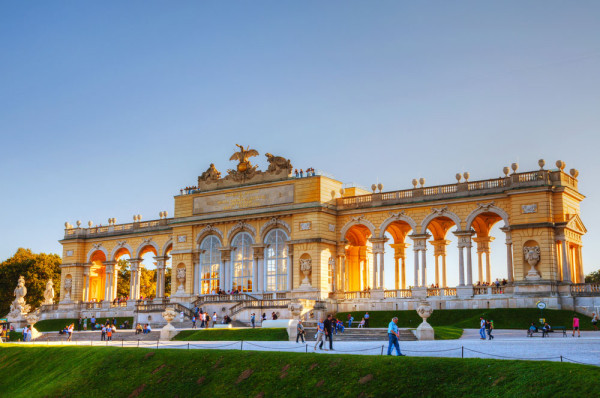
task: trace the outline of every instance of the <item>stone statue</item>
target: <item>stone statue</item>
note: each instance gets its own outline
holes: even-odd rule
[[[65,290],[64,302],[70,302],[71,300],[72,279],[73,278],[66,278],[64,282],[64,292]]]
[[[176,295],[181,295],[185,294],[185,285],[184,285],[186,277],[186,269],[184,268],[177,268],[176,275],[177,280],[179,283],[177,291],[176,290]]]
[[[171,323],[177,316],[178,314],[173,307],[167,307],[163,313],[161,314],[163,318],[168,323],[161,329],[160,336],[160,340],[165,340],[169,341],[178,333],[175,328]]]
[[[31,308],[30,305],[26,304],[25,297],[27,293],[27,289],[25,286],[25,280],[23,276],[19,276],[18,283],[14,291],[15,300],[11,304],[10,311],[8,315],[9,320],[18,320],[23,319],[25,315],[29,312]]]
[[[312,261],[309,257],[308,259],[300,259],[300,269],[303,274],[304,274],[304,278],[302,281],[302,285],[310,285],[310,281],[309,276],[311,272],[312,266]]]
[[[199,178],[200,181],[215,181],[221,178],[221,173],[218,171],[213,163],[211,163],[210,166]]]
[[[240,152],[236,152],[231,156],[230,160],[238,160],[239,162],[237,166],[237,171],[241,173],[245,172],[252,167],[252,166],[248,159],[251,157],[258,156],[259,154],[255,149],[249,149],[249,145],[245,150],[243,146],[236,144],[236,146],[240,148]]]
[[[50,305],[54,303],[54,296],[55,294],[53,286],[53,280],[49,279],[46,284],[46,289],[44,293],[44,304]]]
[[[525,260],[531,267],[525,279],[531,280],[540,279],[540,276],[538,272],[534,267],[539,263],[541,256],[541,251],[539,246],[526,246],[523,248]]]
[[[291,161],[280,156],[274,156],[269,153],[265,154],[269,163],[269,167],[268,167],[267,171],[273,173],[278,173],[282,171],[286,171],[286,174],[290,174],[292,169]]]

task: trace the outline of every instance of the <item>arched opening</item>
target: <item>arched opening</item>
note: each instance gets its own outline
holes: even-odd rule
[[[221,245],[220,239],[214,235],[209,235],[203,239],[200,245],[199,272],[195,273],[199,276],[198,285],[196,286],[195,291],[202,295],[211,294],[216,294],[221,288],[220,280],[221,274],[220,270],[221,266],[221,253],[219,249]]]
[[[472,239],[474,252],[473,269],[473,274],[474,285],[479,286],[489,286],[497,281],[500,282],[508,277],[506,265],[508,260],[505,247],[506,239],[505,233],[500,229],[502,224],[498,222],[504,220],[500,215],[494,212],[482,212],[475,217],[472,221],[470,227],[475,231],[475,235]]]
[[[117,277],[115,282],[116,284],[116,293],[115,297],[118,303],[125,302],[129,299],[130,285],[130,265],[129,261],[131,258],[131,254],[128,248],[122,247],[115,252],[113,259],[115,263]]]
[[[265,290],[269,292],[278,292],[290,290],[288,285],[289,281],[288,274],[288,247],[286,243],[289,239],[286,233],[281,229],[272,229],[266,236],[264,241],[265,245]]]
[[[420,282],[419,286],[436,287],[442,288],[449,286],[455,286],[459,284],[457,258],[458,260],[458,250],[457,246],[458,240],[454,234],[448,233],[454,228],[454,233],[460,228],[452,218],[443,215],[434,218],[429,222],[424,230],[429,232],[425,245],[426,249],[425,260],[421,265],[421,270],[419,274]]]
[[[98,302],[105,299],[106,266],[105,267],[106,257],[104,252],[97,250],[90,257],[90,264],[91,262],[89,277],[89,300],[93,302]]]
[[[142,260],[139,262],[140,282],[140,299],[147,300],[152,299],[156,296],[157,264],[155,257],[158,257],[157,249],[152,245],[146,245],[138,251],[138,258]]]
[[[241,292],[253,292],[253,251],[251,246],[253,242],[252,236],[246,232],[241,232],[236,234],[232,241],[231,266],[231,290]]]
[[[409,286],[414,285],[412,275],[406,273],[407,264],[406,257],[410,257],[408,248],[410,244],[407,240],[407,236],[413,229],[409,223],[401,220],[397,220],[392,222],[386,226],[383,235],[386,239],[384,246],[384,256],[385,260],[384,277],[384,288],[389,289],[405,289]],[[393,264],[393,268],[389,264]]]
[[[372,245],[369,239],[372,234],[367,226],[360,224],[356,224],[349,228],[344,237],[348,244],[345,251],[346,261],[347,290],[352,291],[363,291],[371,288],[370,284],[371,278],[369,278],[370,272],[370,263],[369,259],[372,253]]]

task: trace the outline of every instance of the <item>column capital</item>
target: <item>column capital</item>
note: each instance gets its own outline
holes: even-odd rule
[[[263,259],[264,257],[264,250],[269,246],[265,244],[252,244],[250,245],[253,250],[253,258],[258,259]]]
[[[472,237],[475,233],[472,231],[454,231],[453,234],[458,237],[458,247],[461,248],[470,248],[472,245],[471,241]]]
[[[496,238],[490,236],[486,236],[482,237],[475,237],[471,240],[477,243],[477,252],[480,253],[485,253],[490,251],[490,247],[489,244]]]
[[[411,238],[413,240],[414,244],[413,250],[416,251],[422,250],[426,250],[426,244],[427,240],[432,236],[426,233],[424,234],[412,234],[407,237]]]
[[[231,253],[232,249],[231,247],[219,247],[218,250],[220,251],[222,260],[229,261],[231,257]]]

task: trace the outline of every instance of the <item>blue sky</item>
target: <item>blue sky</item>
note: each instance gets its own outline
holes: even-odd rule
[[[0,261],[22,246],[38,251],[59,252],[64,221],[104,224],[110,216],[129,223],[134,213],[153,220],[162,209],[172,214],[173,196],[214,162],[221,171],[232,166],[228,160],[236,142],[290,158],[296,167],[323,169],[343,181],[369,186],[379,180],[387,190],[409,188],[412,178],[425,177],[428,185],[452,183],[456,172],[470,171],[472,180],[501,176],[502,167],[518,160],[521,170],[536,170],[539,157],[551,165],[559,158],[580,171],[580,191],[587,196],[582,206],[582,218],[588,229],[583,250],[586,273],[598,268],[600,215],[594,205],[600,196],[598,142],[600,119],[600,3],[594,1],[414,2],[382,1],[279,2],[117,1],[89,2],[0,1],[0,132],[3,152],[0,157],[1,219]]]

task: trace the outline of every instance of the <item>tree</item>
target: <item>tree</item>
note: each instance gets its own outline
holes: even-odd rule
[[[156,270],[148,270],[142,266],[141,270],[140,283],[140,295],[145,298],[150,297],[155,297],[156,291]]]
[[[599,270],[592,272],[586,276],[585,277],[585,282],[588,283],[600,283],[600,270]]]
[[[117,264],[119,269],[118,273],[117,284],[117,297],[128,297],[130,292],[130,265],[128,260],[124,259],[119,259]]]
[[[57,302],[61,291],[60,286],[60,277],[61,273],[60,268],[62,261],[60,256],[56,254],[34,253],[29,249],[19,248],[13,256],[0,264],[0,317],[9,312],[11,303],[14,299],[14,289],[16,288],[19,276],[25,277],[25,285],[27,289],[26,302],[34,308],[38,307],[44,300],[43,294],[45,290],[47,281],[52,278],[54,283],[55,297],[55,302]]]
[[[165,291],[165,297],[169,297],[171,293],[171,279],[172,268],[170,267],[166,267],[165,272],[165,288],[164,293]]]

